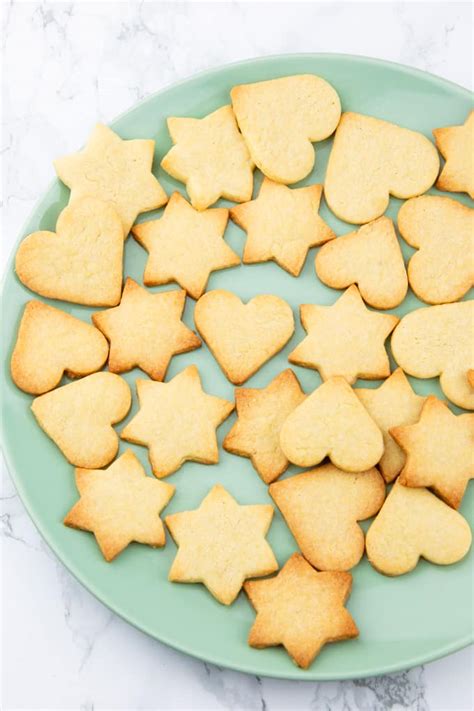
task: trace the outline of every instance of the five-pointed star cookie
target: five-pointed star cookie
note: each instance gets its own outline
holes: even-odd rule
[[[229,452],[250,458],[253,465],[265,483],[270,483],[279,477],[288,467],[289,461],[281,449],[279,439],[281,427],[290,413],[304,400],[305,396],[295,375],[292,370],[287,369],[274,378],[267,387],[261,389],[241,388],[235,391],[238,419],[224,439],[223,446]]]
[[[175,487],[147,476],[140,462],[131,450],[127,451],[105,470],[75,469],[76,482],[81,498],[66,515],[64,522],[67,526],[93,532],[106,561],[111,561],[133,541],[156,547],[165,546],[165,531],[159,515],[174,494]]]
[[[253,184],[253,169],[254,165],[244,141],[238,129],[235,117],[231,107],[227,105],[220,108],[202,119],[170,117],[166,122],[174,145],[162,160],[161,165],[171,176],[186,184],[186,188],[192,204],[197,210],[204,210],[222,197],[237,202],[251,200]]]
[[[356,286],[352,285],[332,306],[308,305],[300,305],[301,322],[308,334],[289,356],[289,362],[318,370],[324,380],[336,375],[343,376],[351,385],[357,378],[372,379],[386,378],[390,373],[390,363],[383,343],[400,320],[396,316],[374,312],[367,309]]]
[[[390,434],[406,453],[407,459],[399,479],[401,484],[410,487],[429,487],[447,503],[454,508],[459,508],[469,480],[474,477],[474,414],[454,415],[445,403],[433,396],[429,396],[424,404],[419,421],[415,424],[390,429]]]
[[[188,352],[201,346],[201,340],[181,320],[186,298],[185,290],[172,290],[154,294],[141,287],[131,278],[127,278],[124,288],[120,305],[115,308],[93,314],[92,319],[95,326],[102,331],[110,342],[109,363],[109,371],[117,373],[126,372],[138,366],[154,380],[163,380],[170,361],[173,355]]]
[[[151,172],[155,145],[155,141],[141,139],[123,140],[113,131],[105,125],[99,124],[93,129],[86,147],[82,151],[55,160],[54,165],[58,176],[71,190],[71,204],[80,197],[93,196],[112,204],[121,218],[125,237],[127,236],[134,221],[139,213],[158,208],[167,202],[166,194],[158,181]]]
[[[378,465],[387,484],[394,480],[404,466],[405,456],[403,451],[390,434],[389,430],[394,427],[410,425],[418,421],[426,398],[418,395],[414,392],[402,369],[398,367],[380,387],[374,389],[362,388],[354,390],[365,407],[382,432],[384,443],[384,453]]]
[[[233,602],[239,593],[246,578],[266,575],[278,570],[278,564],[265,536],[270,526],[274,508],[270,505],[241,505],[220,485],[215,485],[204,499],[198,509],[166,516],[165,521],[179,549],[169,573],[169,580],[174,582],[203,583],[215,598],[227,606]]]
[[[244,263],[255,263],[273,260],[294,276],[298,276],[304,264],[309,248],[322,244],[334,238],[335,234],[318,214],[323,185],[314,185],[294,190],[265,177],[257,199],[230,209],[230,218],[248,233],[243,258]]]
[[[234,408],[234,403],[205,393],[202,388],[198,369],[194,365],[186,368],[167,383],[162,383],[138,379],[137,388],[140,410],[125,427],[121,434],[122,439],[149,447],[150,460],[153,472],[157,478],[165,477],[177,470],[185,461],[190,460],[208,464],[218,463],[219,456],[215,429],[228,417]]]
[[[245,583],[244,588],[258,615],[248,637],[249,646],[260,648],[283,645],[296,664],[303,668],[308,668],[321,649],[326,643],[357,637],[358,631],[356,624],[344,605],[350,593],[352,582],[352,574],[345,572],[317,572],[300,554],[295,553],[289,559],[279,573],[275,577],[262,581],[252,581]]]
[[[240,258],[226,243],[223,238],[228,219],[228,209],[221,208],[198,212],[176,191],[171,197],[161,219],[141,223],[132,227],[132,234],[143,247],[148,251],[149,255],[144,274],[144,283],[149,286],[160,285],[175,281],[197,300],[204,292],[211,272],[217,270],[235,266],[240,263]]]
[[[437,189],[453,192],[467,192],[474,200],[474,111],[471,111],[464,124],[434,129],[433,133],[437,147],[446,161],[436,184]]]

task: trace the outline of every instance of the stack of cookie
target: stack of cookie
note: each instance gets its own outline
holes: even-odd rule
[[[420,379],[438,377],[445,397],[460,408],[474,410],[474,302],[460,300],[474,284],[474,210],[447,196],[422,195],[436,183],[438,190],[474,193],[473,152],[474,111],[462,126],[434,129],[435,141],[446,162],[439,176],[439,154],[424,135],[373,117],[342,111],[338,94],[323,78],[302,74],[232,88],[230,104],[203,118],[168,118],[173,146],[160,162],[164,170],[185,185],[189,201],[177,191],[169,198],[152,172],[154,140],[123,140],[107,126],[96,126],[84,151],[55,161],[58,177],[71,189],[69,203],[58,218],[56,232],[36,232],[23,239],[16,257],[16,273],[25,286],[44,297],[96,307],[91,325],[37,299],[26,303],[11,360],[11,376],[18,387],[35,396],[31,408],[39,425],[75,467],[79,499],[65,517],[65,525],[93,532],[106,560],[111,561],[133,541],[157,547],[165,545],[165,530],[160,517],[176,488],[162,481],[189,460],[212,465],[220,460],[215,430],[236,408],[237,417],[222,446],[230,453],[249,458],[300,547],[276,575],[264,580],[249,580],[274,573],[280,568],[266,537],[274,512],[272,504],[241,505],[218,483],[195,510],[168,515],[164,521],[179,549],[168,575],[171,582],[203,583],[219,602],[230,605],[243,587],[258,615],[248,637],[251,647],[283,645],[296,663],[306,669],[326,642],[356,637],[359,630],[344,605],[352,585],[351,570],[365,554],[379,572],[393,576],[410,572],[422,557],[443,566],[461,560],[471,545],[471,529],[457,510],[474,471],[474,414],[454,414],[445,400],[416,395],[405,373]],[[230,382],[240,387],[291,340],[295,327],[293,309],[280,297],[261,293],[245,304],[230,290],[205,291],[211,272],[240,265],[240,258],[223,239],[229,218],[247,233],[243,263],[274,261],[296,279],[311,247],[320,246],[315,263],[317,277],[327,286],[345,290],[332,305],[301,304],[300,318],[307,335],[288,355],[291,363],[318,371],[323,384],[305,395],[293,370],[285,369],[264,388],[236,388],[235,403],[204,392],[195,364],[164,381],[172,356],[202,347],[202,339]],[[337,217],[360,228],[338,237],[318,214],[324,186],[287,187],[309,176],[316,160],[313,144],[335,133],[324,184],[325,201]],[[139,410],[120,433],[122,439],[148,448],[152,478],[130,449],[117,458],[119,438],[112,426],[125,418],[131,406],[131,390],[120,374],[138,367],[149,377],[136,379]],[[124,244],[129,232],[148,253],[142,286],[123,274]],[[406,268],[393,222],[384,215],[391,195],[406,200],[398,213],[398,231],[415,251]],[[409,287],[428,305],[400,318],[381,311],[401,305]],[[195,299],[194,320],[199,336],[181,321],[187,298]],[[136,224],[138,214],[165,206],[161,217]],[[377,388],[352,388],[358,379],[385,381]],[[291,463],[308,470],[277,482]],[[252,199],[255,167],[265,176],[256,197]],[[392,354],[399,367],[392,373],[385,342],[391,334]],[[211,207],[220,197],[240,204],[229,209]],[[146,287],[177,283],[180,288],[150,292]],[[366,536],[358,522],[375,516]],[[60,386],[64,374],[75,382]]]

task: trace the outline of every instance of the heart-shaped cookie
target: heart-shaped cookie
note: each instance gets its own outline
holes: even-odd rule
[[[84,468],[101,468],[110,463],[118,451],[118,437],[111,425],[125,418],[130,408],[131,402],[130,388],[124,379],[117,375],[106,372],[100,372],[86,377],[78,381],[56,389],[37,398],[32,402],[31,408],[39,424],[73,465]]]
[[[280,435],[280,445],[289,461],[303,467],[317,465],[327,456],[339,468],[349,472],[359,472],[367,470],[374,466],[381,458],[384,450],[382,433],[359,400],[345,378],[338,376],[328,379],[310,395],[289,416],[282,427]]]
[[[71,377],[79,377],[90,374],[102,368],[108,356],[108,344],[104,336],[95,327],[60,310],[39,301],[34,300],[27,303],[23,313],[11,362],[11,374],[16,385],[26,392],[37,395],[47,392],[58,385],[64,373]]]
[[[270,485],[269,492],[282,514],[306,559],[318,570],[348,570],[358,563],[364,552],[364,534],[358,522],[377,514],[385,498],[385,486],[383,478],[375,468],[368,471],[356,473],[345,472],[328,463],[312,470]]]
[[[214,290],[203,295],[196,304],[194,315],[195,325],[227,377],[234,384],[241,384],[257,371],[263,364],[284,347],[294,332],[294,320],[292,311],[289,305],[279,297],[271,295],[258,295],[245,304],[233,293],[223,290]]]
[[[398,225],[400,233],[407,243],[418,250],[409,261],[408,270],[410,285],[418,297],[427,303],[436,304],[455,301],[463,297],[474,284],[474,210],[450,198],[429,195],[411,199],[402,205],[398,214]]]
[[[444,565],[455,563],[464,557],[470,548],[472,537],[469,525],[461,514],[451,508],[426,489],[404,487],[397,481],[394,485],[377,517],[370,527],[366,537],[366,548],[368,557],[372,565],[381,573],[392,576],[401,575],[415,569],[420,556],[435,564]]]
[[[315,262],[316,273],[322,282],[333,288],[342,289],[354,284],[358,286],[361,295],[366,303],[378,309],[390,309],[400,304],[406,296],[408,281],[402,254],[392,221],[384,216],[355,231],[327,242],[318,252]]]
[[[254,162],[265,175],[275,181],[287,184],[297,182],[309,174],[314,166],[315,154],[312,142],[323,140],[333,133],[339,121],[341,109],[339,98],[334,88],[322,78],[309,74],[291,76],[234,87],[231,92],[232,104],[239,126]]]
[[[123,242],[123,229],[121,220],[111,205],[94,198],[80,198],[64,209],[57,220],[56,233],[45,231],[34,232],[25,238],[21,243],[16,256],[16,272],[19,278],[27,287],[43,296],[93,306],[114,306],[120,301],[122,280]]]
[[[474,391],[468,380],[468,371],[474,367],[473,327],[474,323],[474,301],[465,301],[457,303],[437,305],[418,309],[404,316],[393,333],[391,341],[392,354],[399,366],[407,373],[418,378],[430,378],[440,376],[440,385],[445,395],[455,404],[466,409],[474,410]]]
[[[430,188],[436,180],[439,169],[439,156],[433,144],[422,134],[376,118],[350,112],[342,115],[335,137],[327,168],[324,188],[326,201],[333,212],[341,219],[347,222],[359,224],[374,220],[384,213],[389,203],[390,195],[404,199],[420,195]]]

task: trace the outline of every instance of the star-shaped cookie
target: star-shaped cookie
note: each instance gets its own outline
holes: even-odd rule
[[[243,256],[244,263],[255,263],[273,260],[294,276],[298,276],[302,269],[309,249],[334,238],[335,234],[318,214],[323,185],[316,185],[294,189],[265,178],[262,184],[258,197],[254,200],[230,209],[231,219],[248,233]]]
[[[224,208],[212,209],[198,212],[179,193],[175,192],[171,197],[161,219],[141,223],[132,227],[132,234],[143,247],[148,251],[149,255],[144,274],[144,283],[149,286],[165,284],[175,281],[196,300],[204,293],[211,272],[238,265],[241,259],[226,243],[223,238],[228,219],[228,210]]]
[[[436,184],[437,189],[453,192],[466,192],[474,200],[474,111],[471,111],[464,124],[434,129],[433,133],[437,147],[446,161]]]
[[[54,165],[58,176],[71,190],[70,203],[74,203],[79,197],[92,196],[112,204],[121,218],[125,237],[127,236],[134,221],[139,213],[158,208],[167,202],[166,194],[158,181],[151,172],[155,145],[155,141],[142,139],[122,140],[113,130],[99,123],[93,130],[86,146],[82,151],[55,160]]]
[[[179,548],[169,573],[169,580],[174,582],[203,583],[215,598],[227,606],[233,602],[239,593],[246,578],[266,575],[278,570],[278,563],[265,537],[270,526],[274,508],[270,505],[241,505],[220,485],[215,485],[204,499],[198,509],[169,515],[164,520]]]
[[[358,631],[356,624],[344,605],[350,593],[352,582],[352,574],[345,572],[317,572],[300,554],[294,553],[275,577],[262,581],[252,581],[245,583],[244,589],[257,612],[257,616],[248,638],[249,645],[260,649],[271,646],[283,645],[296,664],[307,669],[326,643],[357,637]]]
[[[253,162],[238,127],[231,106],[226,105],[201,119],[171,117],[166,121],[174,145],[162,160],[161,167],[172,176],[185,184],[192,206],[199,210],[204,210],[222,197],[237,202],[243,202],[251,199],[253,184]]]
[[[365,407],[382,432],[384,443],[384,453],[378,465],[381,472],[386,482],[390,483],[395,479],[405,464],[405,454],[390,434],[389,430],[394,427],[412,425],[418,421],[426,398],[418,395],[414,392],[402,369],[398,367],[380,387],[374,389],[362,388],[354,390]]]
[[[139,379],[136,381],[140,410],[125,427],[121,434],[122,439],[149,447],[150,461],[154,475],[159,478],[165,477],[177,470],[185,461],[190,460],[208,464],[218,463],[219,454],[215,430],[228,416],[234,408],[234,403],[208,394],[203,391],[197,367],[193,365],[186,368],[167,383],[162,383]]]
[[[238,455],[248,457],[264,482],[268,484],[278,478],[288,467],[289,461],[281,449],[279,439],[281,427],[290,413],[304,400],[305,396],[295,375],[291,369],[287,369],[274,378],[265,388],[259,389],[244,388],[236,389],[235,393],[238,418],[224,440],[223,445],[224,449]]]
[[[186,298],[185,290],[172,290],[154,294],[141,287],[132,278],[127,278],[119,306],[92,315],[93,324],[101,330],[110,342],[109,363],[109,370],[118,374],[139,367],[155,380],[163,380],[172,356],[176,354],[188,352],[201,346],[201,340],[181,320]]]
[[[407,457],[405,465],[400,474],[400,484],[410,487],[429,487],[448,504],[455,509],[459,508],[469,480],[474,477],[474,414],[454,415],[445,403],[430,395],[426,400],[419,420],[416,424],[392,428],[390,434],[405,452]]]
[[[165,546],[165,531],[159,515],[174,494],[175,487],[148,476],[132,450],[128,450],[105,470],[76,469],[75,476],[80,499],[67,514],[64,520],[65,526],[93,532],[106,561],[111,561],[133,541],[156,547]]]
[[[318,370],[324,380],[336,375],[343,376],[351,385],[358,378],[373,380],[387,377],[390,373],[390,362],[383,343],[399,321],[397,316],[370,311],[364,304],[357,287],[353,284],[332,306],[308,305],[301,305],[300,310],[301,321],[308,335],[289,355],[289,362]]]

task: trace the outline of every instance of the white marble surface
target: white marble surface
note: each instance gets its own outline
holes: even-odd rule
[[[465,86],[472,86],[472,73],[468,60],[471,52],[472,10],[469,3],[282,3],[10,2],[2,1],[3,107],[2,155],[3,159],[2,249],[5,260],[28,213],[53,176],[52,159],[82,145],[93,122],[109,120],[151,92],[202,69],[258,55],[304,51],[353,53],[384,58],[431,71]],[[112,614],[76,582],[46,547],[26,513],[3,466],[0,522],[1,544],[1,709],[14,709],[228,709],[362,711],[397,709],[457,711],[473,708],[473,655],[469,649],[437,662],[396,676],[342,683],[300,683],[254,678],[207,665],[174,651],[150,639]]]

